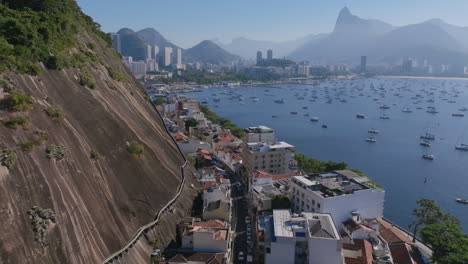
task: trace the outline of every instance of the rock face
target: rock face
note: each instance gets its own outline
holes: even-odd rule
[[[60,70],[47,70],[42,63],[38,63],[42,71],[38,76],[23,75],[8,71],[0,73],[0,79],[5,81],[16,90],[32,97],[32,109],[13,113],[4,109],[0,110],[0,119],[5,121],[19,115],[29,118],[29,123],[14,129],[0,123],[0,150],[14,149],[16,154],[15,164],[9,168],[0,165],[0,263],[99,263],[111,253],[125,245],[139,227],[153,220],[154,216],[163,205],[172,198],[181,181],[180,166],[184,163],[184,159],[165,129],[162,120],[145,96],[144,89],[126,69],[115,52],[92,32],[79,32],[80,41],[89,47],[85,52],[91,53],[98,62],[81,69],[71,67]],[[176,221],[190,213],[192,199],[195,194],[189,177],[185,190],[176,205],[174,212],[164,216],[161,224],[154,232],[159,233],[158,246],[163,247],[174,237]],[[46,151],[51,144],[65,146],[64,159],[48,159]],[[149,260],[148,246],[139,246],[145,249],[134,252],[128,263],[139,263],[143,260]],[[33,228],[33,220],[36,226],[47,218],[56,220],[39,231],[44,243],[35,242],[38,231]],[[144,152],[138,157],[127,150],[128,144],[134,140],[144,146]],[[95,82],[95,89],[91,89],[80,84],[85,70]],[[0,100],[8,96],[6,85],[0,83]],[[56,119],[50,111],[50,106],[58,107],[60,114]],[[122,76],[116,79],[115,72],[119,72]],[[185,173],[191,176],[190,166]],[[26,142],[34,142],[30,148]],[[42,211],[36,207],[54,211]],[[69,52],[83,52],[75,50]]]

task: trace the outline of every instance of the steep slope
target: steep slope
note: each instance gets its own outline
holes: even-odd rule
[[[214,64],[227,64],[237,60],[241,59],[239,56],[231,54],[214,43],[208,40],[204,40],[198,44],[188,50],[184,51],[184,55],[187,61],[195,61]]]
[[[371,19],[363,19],[357,16],[353,15],[347,7],[344,7],[339,13],[335,26],[333,33],[346,34],[350,36],[356,35],[375,35],[384,34],[392,30],[393,26],[389,24],[379,20]]]
[[[432,24],[437,26],[444,30],[445,31],[453,38],[457,40],[463,47],[465,51],[468,51],[468,27],[464,27],[452,25],[446,23],[440,19],[432,19],[425,22],[424,23]]]
[[[30,4],[47,3],[60,10],[56,11],[41,6],[25,11],[11,10],[15,16],[25,18],[19,23],[7,17],[10,11],[0,4],[0,12],[7,16],[0,17],[0,29],[6,29],[5,24],[26,25],[15,37],[32,36],[33,20],[36,15],[41,16],[43,9],[56,22],[54,15],[71,9],[56,19],[70,19],[70,28],[74,34],[68,46],[55,47],[56,43],[48,43],[51,49],[58,52],[48,59],[48,69],[39,56],[37,63],[32,55],[28,58],[18,57],[15,61],[29,61],[41,70],[37,75],[21,74],[8,58],[0,56],[0,66],[8,67],[0,73],[0,117],[2,121],[0,125],[0,212],[0,263],[99,263],[107,256],[127,243],[139,227],[153,220],[154,216],[165,203],[170,200],[181,182],[181,166],[185,161],[165,129],[160,117],[149,102],[145,100],[143,88],[128,72],[89,18],[82,15],[75,2],[70,0],[22,1],[11,0],[15,8],[22,9]],[[176,220],[190,212],[194,191],[189,187],[191,183],[189,178],[182,196],[175,204],[176,210],[165,215],[156,230],[158,247],[163,247],[173,240]],[[149,244],[139,246],[127,263],[141,263],[149,258]],[[22,44],[12,43],[5,39],[4,31],[0,31],[0,43],[22,49]],[[56,70],[51,70],[49,66],[54,66],[57,58],[65,62]],[[191,168],[187,168],[186,175],[191,175]],[[49,33],[48,40],[56,33]]]

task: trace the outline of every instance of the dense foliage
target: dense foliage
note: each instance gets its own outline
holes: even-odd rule
[[[316,159],[311,158],[303,154],[300,154],[296,153],[295,155],[295,159],[297,160],[299,168],[307,172],[320,173],[328,172],[336,170],[341,170],[346,169],[348,165],[345,162],[323,161]]]
[[[459,219],[452,215],[442,211],[433,200],[422,199],[422,200],[417,201],[420,207],[413,210],[413,214],[416,218],[412,225],[409,226],[414,228],[414,235],[419,234],[424,242],[432,246],[433,252],[432,260],[436,263],[445,264],[453,264],[468,263],[468,235],[464,233],[461,225]]]
[[[226,129],[230,129],[231,133],[235,136],[239,138],[243,138],[244,131],[231,121],[225,118],[223,118],[219,116],[215,113],[207,106],[201,105],[200,110],[204,113],[205,117],[206,118],[211,121],[222,126],[222,127]]]
[[[290,209],[291,205],[290,200],[287,195],[277,195],[273,197],[272,202],[272,208],[273,210],[278,209]]]
[[[100,31],[100,26],[94,22],[91,18],[81,13],[77,4],[72,0],[0,0],[0,71],[9,69],[23,73],[34,74],[38,74],[40,70],[35,63],[42,62],[50,69],[59,69],[72,64],[74,57],[67,51],[76,45],[77,41],[77,35],[81,28],[85,28],[95,33],[102,38],[110,45],[110,37]]]
[[[143,145],[136,141],[133,141],[128,145],[127,150],[128,152],[138,157],[139,157],[144,153],[145,149]]]

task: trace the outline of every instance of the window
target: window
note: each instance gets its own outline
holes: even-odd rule
[[[320,203],[317,203],[317,207],[320,208],[321,207]]]
[[[266,253],[269,254],[271,253],[271,248],[269,247],[266,248]]]
[[[312,199],[312,204],[315,205],[315,200]]]
[[[259,169],[258,168],[258,166],[255,166],[255,170]]]

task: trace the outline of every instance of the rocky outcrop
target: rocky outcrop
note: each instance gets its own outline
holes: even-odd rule
[[[80,43],[87,43],[86,48],[69,52],[86,52],[96,58],[97,63],[88,64],[85,68],[68,68],[60,70],[48,70],[40,63],[41,73],[37,76],[3,72],[0,78],[16,90],[32,97],[32,108],[24,112],[0,111],[0,117],[4,122],[20,115],[28,118],[29,122],[14,128],[0,125],[0,148],[16,150],[16,161],[11,167],[0,166],[0,263],[99,263],[130,240],[138,228],[150,222],[165,203],[172,198],[181,181],[180,166],[184,163],[184,159],[165,129],[160,117],[146,97],[143,88],[128,72],[117,55],[101,40],[90,32],[80,32]],[[192,199],[196,191],[190,187],[192,180],[190,176],[183,192],[172,212],[163,215],[161,223],[155,230],[163,238],[158,240],[158,246],[163,247],[169,243],[175,232],[174,222],[190,213]],[[148,245],[143,245],[128,261],[135,264],[149,259]],[[34,209],[35,217],[27,213],[35,206],[44,210],[51,209],[55,219],[46,225],[39,225],[32,222],[51,217],[49,210],[42,218],[40,209]],[[63,158],[48,157],[47,148],[51,144],[65,147]],[[128,143],[135,141],[144,146],[144,153],[138,156],[128,152]],[[94,89],[84,86],[83,76],[85,72],[95,85]],[[0,99],[9,96],[4,85],[0,85],[3,89],[0,93]],[[43,243],[36,241],[37,232],[42,233]],[[187,176],[194,172],[190,168],[186,168]],[[47,111],[51,106],[56,107],[57,111]],[[116,71],[122,75],[116,78]],[[42,226],[39,231],[35,226]]]

